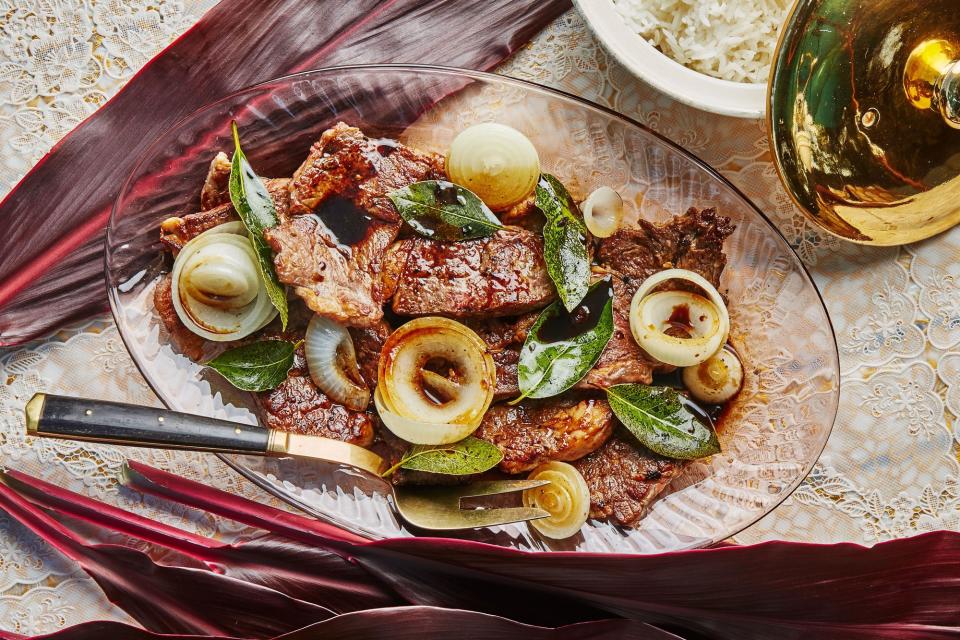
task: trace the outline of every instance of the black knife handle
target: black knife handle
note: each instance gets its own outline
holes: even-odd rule
[[[135,405],[38,393],[27,403],[26,410],[28,435],[136,446],[204,451],[239,453],[266,453],[268,446],[269,431],[263,428],[200,416]]]

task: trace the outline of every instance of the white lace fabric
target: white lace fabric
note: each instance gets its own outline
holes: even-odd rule
[[[610,107],[666,135],[716,167],[776,222],[811,270],[831,312],[840,349],[843,380],[840,413],[829,445],[811,475],[785,503],[735,539],[742,544],[777,539],[819,542],[851,541],[867,544],[942,528],[960,530],[960,465],[957,447],[960,423],[960,228],[905,249],[874,249],[845,244],[811,227],[790,202],[775,176],[762,123],[710,115],[676,103],[634,79],[597,45],[576,12],[560,17],[498,71],[555,87]],[[215,0],[0,0],[0,193],[6,193],[54,143],[113,94],[147,60],[194,22]],[[103,317],[17,349],[0,350],[0,466],[21,470],[68,488],[204,535],[228,539],[246,532],[235,523],[149,499],[119,487],[115,477],[128,456],[242,495],[279,504],[209,455],[120,448],[26,438],[22,406],[36,390],[148,404],[158,403],[127,355],[111,320]],[[0,628],[32,636],[93,619],[127,619],[76,566],[0,513]]]

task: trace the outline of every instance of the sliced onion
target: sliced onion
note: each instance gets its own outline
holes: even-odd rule
[[[413,423],[428,424],[442,431],[444,427],[462,427],[466,435],[475,430],[492,401],[496,383],[495,366],[484,342],[468,327],[447,318],[427,317],[408,322],[390,335],[382,350],[378,371],[378,410],[392,415],[384,419],[385,425],[392,430],[391,420],[401,432],[414,427]],[[442,439],[453,436],[434,435],[430,436],[413,436],[419,439]],[[450,375],[430,369],[440,362]],[[411,421],[402,424],[391,416]]]
[[[384,425],[396,436],[412,444],[427,445],[440,445],[458,442],[470,435],[478,428],[480,421],[470,424],[442,423],[433,423],[404,417],[389,410],[385,407],[379,388],[374,392],[374,402],[379,416]]]
[[[578,470],[570,464],[554,461],[543,464],[530,473],[529,479],[550,481],[547,485],[523,491],[523,506],[540,508],[549,512],[551,516],[530,521],[531,526],[548,538],[557,539],[569,538],[579,532],[589,516],[590,504],[590,492],[585,480]]]
[[[277,312],[270,300],[258,271],[256,257],[242,222],[230,222],[213,228],[195,237],[182,248],[175,260],[172,272],[172,295],[174,307],[183,324],[192,332],[211,341],[228,341],[243,338],[262,328],[274,318]]]
[[[744,371],[742,363],[737,355],[731,349],[723,348],[713,356],[699,365],[684,368],[682,374],[683,383],[696,400],[710,404],[723,404],[732,399],[741,389],[744,378]]]
[[[317,315],[311,319],[306,332],[304,349],[309,373],[315,384],[333,400],[355,411],[363,411],[368,407],[370,400],[370,391],[361,377],[357,363],[353,340],[346,328],[327,318]]]
[[[519,131],[503,124],[493,123],[483,123],[466,128],[451,143],[446,162],[446,171],[450,180],[471,190],[493,210],[504,210],[522,201],[533,192],[540,175],[540,166],[538,153],[531,141]]]
[[[679,367],[693,366],[705,361],[715,354],[726,343],[730,327],[728,311],[724,302],[716,288],[699,274],[684,269],[670,269],[653,275],[643,282],[633,297],[630,312],[631,330],[636,341],[650,356],[663,363]],[[687,304],[692,336],[673,336],[666,333],[672,326],[670,320],[676,309]],[[651,294],[651,290],[670,280],[684,280],[694,284],[705,292],[709,298],[683,291],[668,291]]]
[[[581,211],[586,225],[591,234],[599,238],[606,238],[615,234],[619,229],[623,220],[624,208],[622,197],[613,188],[603,186],[593,191],[581,205]]]

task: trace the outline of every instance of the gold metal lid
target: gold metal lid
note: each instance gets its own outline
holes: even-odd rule
[[[789,194],[812,221],[826,230],[854,242],[877,245],[899,245],[927,238],[960,223],[960,13],[954,0],[905,1],[901,0],[797,0],[783,29],[775,55],[768,92],[768,132],[777,170]]]

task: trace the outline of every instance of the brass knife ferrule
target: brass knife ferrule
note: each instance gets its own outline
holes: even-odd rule
[[[46,397],[46,393],[35,393],[25,406],[26,426],[27,435],[36,436],[39,431],[39,422],[42,415]]]

